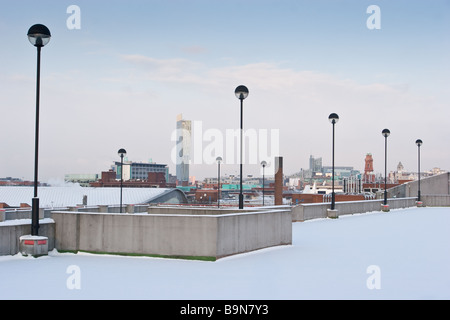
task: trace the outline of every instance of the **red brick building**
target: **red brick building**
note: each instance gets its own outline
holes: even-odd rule
[[[173,188],[177,186],[170,184],[166,182],[165,175],[163,172],[148,172],[148,176],[147,180],[127,180],[122,182],[123,186],[128,188],[132,187],[143,188]],[[116,179],[116,172],[112,170],[101,172],[101,179],[95,182],[90,183],[90,187],[120,187],[121,183],[120,179]]]

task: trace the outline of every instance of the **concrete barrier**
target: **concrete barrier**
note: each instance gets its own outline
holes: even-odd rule
[[[216,215],[232,213],[241,212],[239,213],[252,212],[274,209],[273,207],[255,208],[246,208],[242,209],[230,208],[204,207],[191,207],[169,206],[148,206],[147,213],[152,214],[166,214],[189,215]],[[278,209],[286,209],[286,207],[279,208]]]
[[[58,250],[69,251],[83,251],[117,253],[129,253],[147,255],[210,257],[216,258],[250,251],[272,246],[292,244],[292,219],[290,210],[267,210],[252,212],[239,212],[210,215],[162,214],[122,214],[100,213],[54,212],[52,216],[55,222],[55,246]]]
[[[19,221],[10,222],[6,221],[0,224],[0,255],[14,255],[20,252],[20,237],[24,235],[29,235],[31,231],[31,220],[17,220]],[[53,220],[49,219],[39,220],[40,225],[39,234],[48,238],[48,250],[53,250],[54,246],[55,224]]]
[[[12,220],[27,219],[31,219],[31,208],[21,209],[23,208],[6,208],[5,211],[5,220]],[[55,210],[59,210],[63,211],[66,210],[70,210],[67,208],[40,208],[39,211],[39,219],[50,218],[51,214],[51,211]]]
[[[450,172],[444,173],[421,179],[420,183],[421,195],[450,195]],[[419,184],[418,180],[405,183],[387,190],[389,199],[390,198],[394,197],[399,198],[412,197],[417,196]]]
[[[363,213],[377,211],[381,211],[381,206],[384,200],[364,200],[361,201],[336,202],[335,207],[337,211],[337,216],[352,214]],[[324,218],[328,217],[327,209],[330,209],[330,203],[316,203],[312,204],[301,204],[292,208],[292,215],[293,221],[303,221],[313,219]],[[410,197],[412,198],[388,199],[388,204],[390,209],[396,209],[416,206],[416,197]]]
[[[450,206],[450,195],[421,195],[421,200],[423,201],[423,205],[426,206],[440,206],[438,207],[446,206]]]

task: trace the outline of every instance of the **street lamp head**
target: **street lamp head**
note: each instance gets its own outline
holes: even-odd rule
[[[386,139],[390,134],[390,130],[388,129],[383,129],[382,134]]]
[[[121,158],[122,157],[126,156],[126,150],[122,148],[120,150],[119,148],[118,154]]]
[[[220,164],[223,159],[221,158],[223,157],[218,156],[216,159],[216,161]]]
[[[418,147],[420,147],[422,144],[423,143],[421,139],[417,139],[416,142],[415,142]]]
[[[248,88],[242,84],[235,89],[235,94],[238,99],[242,100],[246,98],[248,96],[249,92]]]
[[[27,35],[29,40],[32,45],[38,47],[42,47],[46,45],[50,41],[51,35],[49,29],[45,26],[41,24],[36,24],[29,28]]]
[[[266,161],[262,161],[261,164],[263,168],[267,165],[267,162]]]
[[[338,122],[339,118],[339,116],[335,113],[331,113],[328,118],[331,123],[334,124]]]

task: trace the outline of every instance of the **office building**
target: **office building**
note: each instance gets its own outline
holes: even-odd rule
[[[176,128],[177,132],[176,147],[176,174],[177,180],[179,185],[186,186],[189,184],[189,169],[191,146],[191,120],[183,120],[181,113],[177,117]]]
[[[166,164],[133,162],[128,161],[123,163],[123,181],[134,180],[148,180],[148,173],[160,173],[164,174],[165,181],[168,181],[169,177],[169,169]],[[116,174],[116,179],[121,179],[121,162],[116,161],[113,168]]]
[[[311,155],[310,154],[309,163],[309,171],[310,169],[313,175],[317,172],[322,172],[322,159],[321,157],[317,158],[315,158]]]

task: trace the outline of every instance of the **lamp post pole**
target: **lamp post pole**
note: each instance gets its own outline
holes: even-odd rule
[[[387,203],[387,139],[390,134],[390,130],[388,129],[384,129],[382,132],[382,134],[385,138],[385,172],[384,191],[384,201],[383,203],[386,207]]]
[[[240,100],[240,183],[239,204],[239,209],[243,209],[243,202],[244,204],[243,197],[243,185],[242,187],[243,179],[243,102],[244,98],[239,98]]]
[[[121,156],[121,173],[120,190],[120,213],[122,213],[122,199],[123,183],[123,153]]]
[[[264,204],[265,196],[265,167],[267,164],[267,162],[266,161],[262,161],[261,163],[263,170],[263,181],[262,185],[263,191],[262,189],[263,193],[263,204],[262,204],[264,207],[265,203]]]
[[[338,122],[339,118],[337,114],[335,113],[331,113],[333,114],[330,114],[328,119],[332,124],[332,193],[331,206],[331,210],[335,210],[335,187],[334,189],[335,181],[335,166],[334,162],[335,144],[335,124]]]
[[[235,93],[236,97],[240,100],[240,183],[239,204],[239,209],[243,209],[244,205],[243,194],[242,184],[243,174],[243,100],[247,97],[249,92],[246,86],[240,85],[235,89]]]
[[[217,201],[217,205],[219,209],[220,207],[220,188],[221,190],[220,181],[220,166],[222,159],[220,156],[216,158],[216,160],[218,164],[218,186]]]
[[[32,202],[32,235],[38,235],[39,225],[39,209],[38,186],[38,164],[39,132],[39,125],[40,93],[40,68],[41,50],[41,46],[37,46],[37,68],[36,91],[36,105],[35,128],[35,146],[34,169],[34,192]]]
[[[123,149],[119,149],[118,154],[120,156],[121,160],[121,170],[120,187],[120,213],[122,213],[122,200],[123,182],[123,159],[126,154],[126,150],[122,148]]]
[[[420,180],[420,148],[422,144],[423,143],[421,139],[417,139],[416,142],[417,147],[418,145],[418,200],[416,201],[420,202],[421,201],[421,197]]]
[[[50,41],[51,35],[49,29],[45,26],[37,23],[30,28],[27,35],[30,42],[33,45],[37,48],[37,64],[36,87],[36,108],[35,131],[35,148],[34,171],[34,192],[32,202],[32,214],[31,235],[36,236],[38,235],[39,225],[39,209],[38,186],[38,158],[39,136],[39,120],[40,98],[40,71],[41,49],[44,46]]]

